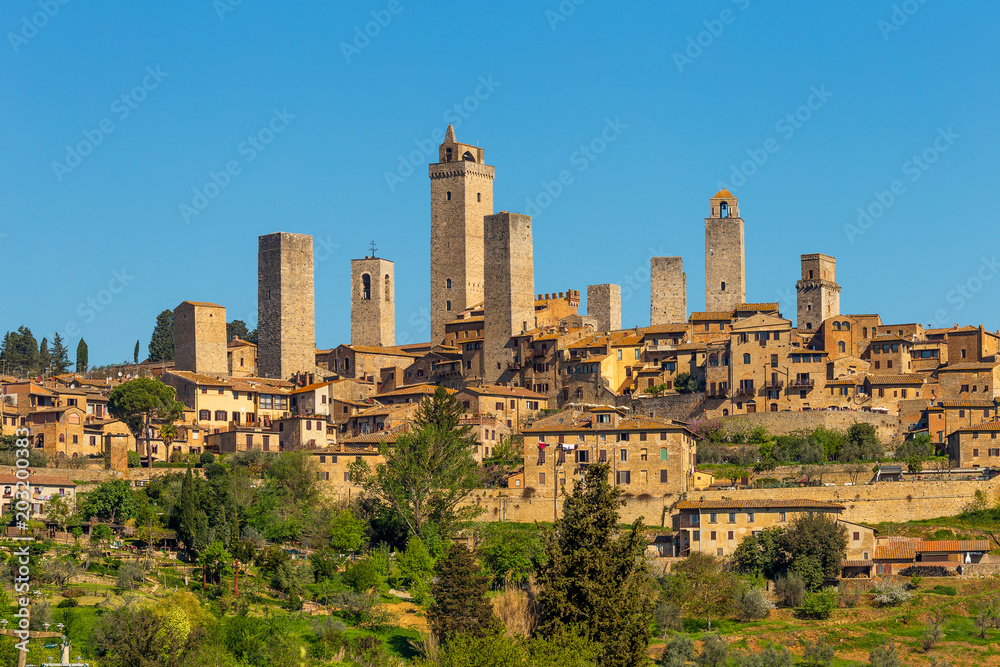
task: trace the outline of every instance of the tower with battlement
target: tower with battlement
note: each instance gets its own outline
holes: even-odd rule
[[[840,315],[839,298],[841,287],[837,284],[835,275],[836,261],[834,257],[818,253],[801,255],[801,266],[802,278],[796,283],[797,299],[797,317],[796,326],[801,333],[816,330],[825,319]]]

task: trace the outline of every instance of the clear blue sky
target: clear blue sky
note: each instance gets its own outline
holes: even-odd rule
[[[699,2],[565,2],[441,3],[383,0],[351,3],[235,0],[159,3],[7,0],[0,9],[0,117],[0,251],[5,271],[0,331],[28,324],[38,337],[70,331],[87,338],[92,365],[130,359],[136,338],[145,350],[157,313],[188,299],[225,304],[230,318],[256,322],[256,236],[277,230],[315,235],[317,344],[329,348],[349,339],[349,259],[363,256],[373,237],[382,256],[396,261],[398,341],[427,340],[422,316],[429,299],[429,138],[456,117],[457,140],[481,145],[495,170],[495,209],[535,213],[535,291],[586,290],[587,283],[633,283],[622,306],[626,327],[649,322],[648,258],[651,254],[684,256],[690,311],[704,308],[704,216],[720,182],[731,185],[746,223],[748,301],[777,301],[792,320],[800,253],[823,252],[837,256],[843,312],[879,312],[885,322],[975,323],[999,329],[996,203],[1000,43],[992,35],[1000,9],[994,2],[765,3],[754,0]],[[600,137],[608,120],[618,124],[603,152],[586,157],[577,151]],[[556,198],[538,197],[565,169],[573,179]],[[387,184],[413,151],[414,174]],[[214,173],[226,188],[207,187],[214,199],[197,200]],[[857,227],[859,206],[878,214]],[[244,142],[264,130],[260,150]],[[230,161],[239,173],[220,177]],[[83,142],[81,157],[66,153]],[[911,162],[924,153],[934,164]],[[763,164],[742,166],[754,154]]]

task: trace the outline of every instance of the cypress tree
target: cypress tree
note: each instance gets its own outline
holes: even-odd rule
[[[76,354],[76,369],[77,373],[86,373],[89,367],[88,350],[87,344],[83,338],[81,338],[78,344]]]
[[[51,352],[51,359],[50,364],[54,375],[66,373],[70,367],[70,363],[68,355],[68,350],[60,334],[56,333],[54,337]]]
[[[444,557],[440,560],[435,568],[438,578],[430,587],[434,601],[428,610],[428,619],[432,630],[443,643],[458,635],[472,635],[481,636],[495,624],[492,607],[486,598],[489,578],[475,561],[472,553],[462,545],[453,543]]]
[[[51,355],[48,346],[47,338],[43,337],[39,347],[39,366],[43,373],[49,368],[51,361]]]
[[[137,366],[139,362],[140,343],[137,339],[134,349],[134,362]]]
[[[149,352],[149,360],[152,362],[169,361],[174,359],[174,341],[173,337],[174,321],[174,312],[168,309],[163,311],[158,315],[148,348]]]
[[[618,509],[623,506],[622,491],[608,483],[609,467],[606,463],[589,466],[584,481],[576,484],[564,503],[564,513],[545,534],[546,562],[538,567],[540,618],[538,630],[542,636],[557,636],[566,631],[579,633],[602,646],[598,662],[601,667],[631,667],[647,664],[654,596],[651,576],[643,558],[646,543],[642,535],[642,517],[622,532],[618,527]]]

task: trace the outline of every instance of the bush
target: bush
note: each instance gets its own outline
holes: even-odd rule
[[[139,455],[136,451],[130,450],[127,453],[127,466],[131,468],[134,467],[139,467],[141,460]]]
[[[902,570],[899,574],[905,577],[942,577],[955,576],[955,571],[942,566],[918,565],[910,566]]]
[[[762,589],[757,587],[749,587],[740,594],[736,605],[740,618],[746,621],[760,620],[768,617],[775,606]]]
[[[894,606],[907,601],[912,598],[912,594],[905,583],[897,581],[885,580],[876,584],[873,590],[873,602],[878,606]]]
[[[532,487],[525,487],[522,492],[522,497],[526,499],[530,499],[534,497],[536,493],[535,489]]]
[[[902,667],[894,643],[890,641],[873,648],[869,655],[870,667]]]
[[[698,656],[696,663],[703,667],[722,667],[727,664],[729,649],[728,643],[719,634],[712,634],[707,637],[703,644],[701,652]]]
[[[789,572],[786,576],[775,579],[775,592],[782,605],[789,607],[798,607],[804,602],[806,587],[803,577],[797,573],[793,572]]]
[[[939,595],[954,596],[957,594],[956,588],[952,586],[941,585],[937,585],[928,590],[929,592],[934,593]]]
[[[358,593],[362,593],[371,589],[380,583],[381,577],[375,562],[370,558],[365,558],[354,563],[346,569],[342,577],[344,583]]]
[[[908,584],[908,588],[911,590],[917,590],[922,582],[922,576],[912,576]]]
[[[78,587],[71,587],[73,588],[68,588],[62,591],[61,595],[66,598],[75,598],[82,597],[86,594],[84,590]]]
[[[820,591],[810,593],[806,595],[802,607],[802,613],[810,617],[818,619],[824,619],[829,618],[833,611],[838,605],[838,593],[836,589],[832,588],[827,588]]]
[[[74,598],[68,598],[63,600],[62,600],[57,604],[57,608],[70,608],[79,606],[79,601]]]
[[[813,641],[808,641],[805,643],[803,657],[806,663],[818,667],[822,666],[825,667],[829,666],[835,656],[835,650],[820,637]]]
[[[659,664],[664,667],[684,667],[695,658],[695,653],[693,641],[688,637],[684,635],[677,635],[664,651],[660,659]]]
[[[199,457],[199,463],[203,466],[207,466],[215,462],[215,456],[213,452],[207,451],[203,451]]]

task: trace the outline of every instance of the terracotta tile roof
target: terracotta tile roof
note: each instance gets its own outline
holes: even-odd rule
[[[950,540],[946,541],[921,541],[916,543],[915,548],[916,552],[921,553],[934,553],[949,552],[953,553],[976,552],[989,552],[991,548],[989,541],[985,540]]]
[[[640,327],[637,333],[646,334],[673,333],[686,333],[689,328],[689,324],[683,323],[677,323],[675,324],[663,324],[646,327]]]
[[[841,567],[869,567],[874,564],[874,560],[853,559],[848,560],[843,560],[841,563]]]
[[[991,370],[1000,365],[1000,362],[963,362],[961,363],[949,364],[942,366],[938,369],[938,372],[960,371],[981,370]]]
[[[319,382],[295,389],[290,392],[292,394],[297,394],[301,393],[314,391],[321,388],[329,386],[327,382]]]
[[[842,511],[846,508],[840,504],[807,499],[773,500],[762,499],[758,500],[687,500],[677,503],[676,509],[809,509],[826,509],[834,511]]]
[[[864,377],[860,376],[857,376],[853,378],[840,378],[832,380],[828,380],[825,382],[826,386],[860,386],[864,382]]]
[[[766,302],[764,303],[753,303],[737,304],[735,308],[735,312],[754,311],[777,311],[779,306],[778,302]]]
[[[523,387],[487,386],[480,386],[476,387],[466,387],[462,392],[485,396],[500,396],[515,397],[536,400],[547,400],[547,396],[527,389]]]
[[[227,342],[227,347],[247,347],[245,346],[254,347],[258,346],[254,343],[241,339],[237,337],[235,337]],[[333,350],[325,350],[321,352],[329,353]]]
[[[183,300],[182,304],[188,304],[201,307],[207,307],[222,308],[223,306],[216,304],[208,302],[184,301]]]
[[[390,391],[375,395],[376,399],[387,397],[419,395],[433,395],[439,386],[428,383],[418,384],[419,385],[406,386]],[[454,390],[445,388],[449,394],[453,394],[458,393]]]
[[[591,347],[602,347],[608,345],[608,337],[600,335],[595,335],[591,336],[588,336],[565,346],[565,349],[577,349]]]
[[[890,334],[888,335],[878,335],[873,339],[871,339],[870,344],[878,344],[890,342],[900,342],[909,344],[913,344],[913,342],[910,338],[894,334]]]
[[[170,374],[200,385],[219,386],[233,386],[230,382],[224,379],[219,379],[189,371],[176,370],[166,371]]]
[[[364,434],[345,440],[341,443],[345,453],[378,453],[372,451],[367,448],[355,447],[349,447],[352,445],[373,444],[382,443],[394,443],[401,433],[395,430],[388,430],[375,433]]]
[[[941,407],[948,408],[992,408],[996,407],[996,402],[989,400],[941,400]]]
[[[709,312],[705,311],[703,312],[692,312],[689,317],[689,321],[715,321],[722,320],[729,321],[733,318],[730,312]]]
[[[32,473],[28,480],[19,480],[16,476],[9,474],[0,474],[0,484],[14,484],[19,481],[26,481],[30,485],[56,486],[59,487],[75,487],[77,486],[72,480],[61,477],[46,475],[40,475]]]
[[[611,345],[612,347],[631,346],[637,346],[641,344],[643,336],[636,334],[626,336],[614,341]]]
[[[873,385],[923,385],[926,379],[924,376],[915,374],[870,374],[868,378],[869,383]]]
[[[471,316],[463,318],[457,318],[450,321],[446,323],[447,325],[467,323],[476,322],[484,322],[484,316]]]
[[[533,340],[542,341],[557,340],[560,336],[565,335],[557,332],[551,333],[539,336]],[[574,329],[571,331],[575,331],[578,329]]]
[[[874,560],[915,560],[916,553],[915,548],[915,543],[911,542],[897,542],[884,545],[878,545],[875,547]]]
[[[1000,431],[1000,422],[996,421],[989,422],[985,422],[978,425],[962,427],[955,430],[954,432],[974,433],[977,432],[996,432]]]
[[[681,344],[676,347],[677,351],[707,351],[706,343],[684,343],[686,344]]]
[[[396,348],[381,347],[354,345],[345,345],[340,346],[355,352],[359,352],[365,354],[374,354],[390,356],[413,357],[418,357],[418,354],[402,351]]]

